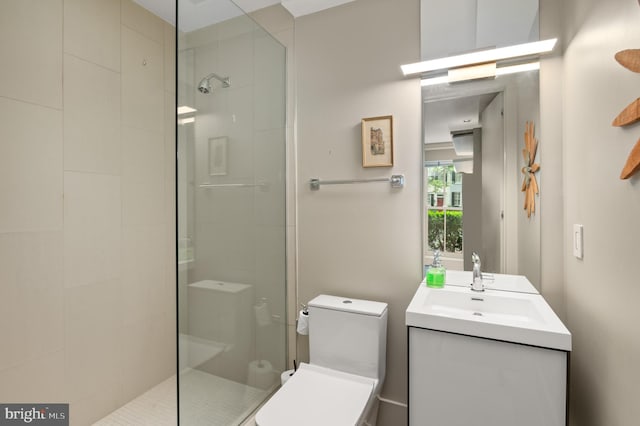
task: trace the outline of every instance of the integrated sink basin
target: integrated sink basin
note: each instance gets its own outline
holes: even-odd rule
[[[571,334],[543,298],[531,285],[532,292],[523,292],[524,285],[519,285],[517,291],[510,291],[487,289],[483,292],[474,292],[468,286],[447,284],[443,289],[429,288],[422,282],[406,311],[406,326],[447,332],[567,351],[571,351]],[[501,279],[500,274],[495,274],[497,282]]]
[[[429,292],[425,300],[424,312],[456,318],[462,318],[476,316],[482,317],[486,320],[496,323],[536,324],[541,325],[544,320],[534,305],[535,301],[516,295],[514,296],[490,293],[480,294],[473,294],[457,289]]]

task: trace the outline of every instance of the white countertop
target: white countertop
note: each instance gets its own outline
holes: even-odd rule
[[[571,334],[544,299],[525,277],[495,274],[495,286],[487,286],[485,292],[475,292],[470,289],[471,272],[448,271],[446,284],[443,289],[428,288],[422,281],[406,311],[406,325],[416,327],[504,341],[567,351],[571,351]]]

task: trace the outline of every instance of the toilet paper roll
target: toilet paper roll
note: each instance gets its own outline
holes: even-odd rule
[[[304,313],[301,309],[299,312],[297,323],[297,333],[303,335],[308,335],[309,333],[309,317],[308,313]]]
[[[292,369],[285,371],[281,374],[281,385],[284,385],[290,378],[294,373],[294,370]]]
[[[261,302],[254,306],[254,312],[257,325],[261,327],[267,326],[271,324],[271,317],[268,305],[266,302]]]
[[[270,362],[266,360],[254,360],[249,363],[247,384],[253,387],[263,389],[269,389],[274,383],[276,379],[276,374]]]

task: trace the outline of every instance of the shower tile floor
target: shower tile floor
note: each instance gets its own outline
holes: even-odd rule
[[[198,370],[186,369],[180,375],[181,414],[180,425],[191,426],[223,426],[240,424],[266,397],[269,392],[215,376]],[[173,376],[93,424],[99,426],[175,426],[177,417],[176,396],[176,376]]]

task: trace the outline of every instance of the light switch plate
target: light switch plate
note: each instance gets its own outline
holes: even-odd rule
[[[573,254],[576,258],[581,259],[583,258],[583,225],[579,224],[573,224]]]

